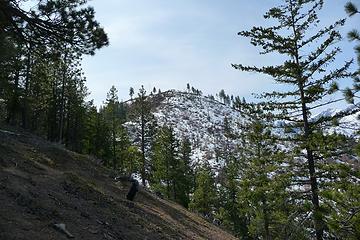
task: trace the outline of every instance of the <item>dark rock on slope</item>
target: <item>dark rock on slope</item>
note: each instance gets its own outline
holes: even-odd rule
[[[103,239],[107,240],[124,239],[229,239],[235,239],[234,237],[209,223],[200,217],[176,204],[159,198],[142,188],[137,194],[134,202],[126,201],[126,195],[131,183],[124,181],[115,181],[112,172],[98,165],[90,157],[74,153],[66,150],[61,146],[49,143],[39,138],[27,133],[0,128],[0,239],[34,239],[38,240],[65,239],[69,237],[58,229],[59,224],[65,224],[67,231],[77,239]]]

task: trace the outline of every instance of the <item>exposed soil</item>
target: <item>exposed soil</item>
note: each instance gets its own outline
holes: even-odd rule
[[[134,202],[127,201],[125,197],[130,186],[128,181],[114,181],[115,174],[99,165],[91,157],[74,153],[65,149],[60,145],[53,144],[28,133],[6,127],[0,127],[0,240],[25,239],[39,240],[60,239],[68,239],[67,235],[55,228],[54,224],[63,223],[75,239],[103,239],[108,240],[157,239],[236,239],[232,235],[209,223],[199,216],[188,211],[175,203],[161,199],[144,189],[139,190]]]

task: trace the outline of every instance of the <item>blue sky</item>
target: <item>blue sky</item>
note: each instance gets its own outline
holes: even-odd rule
[[[258,55],[258,49],[251,46],[248,40],[237,35],[239,31],[249,29],[255,25],[263,25],[268,23],[261,17],[270,8],[282,1],[258,0],[249,1],[239,0],[139,0],[135,1],[127,0],[93,0],[89,3],[95,8],[97,20],[102,24],[110,39],[110,45],[98,51],[95,56],[85,56],[83,66],[87,80],[87,85],[91,94],[88,99],[94,99],[96,105],[100,105],[106,98],[106,94],[113,84],[119,90],[119,100],[127,100],[130,86],[137,90],[142,84],[150,92],[154,86],[163,90],[173,89],[184,90],[187,83],[201,90],[206,94],[217,94],[222,88],[229,94],[250,98],[252,93],[257,93],[272,90],[277,86],[268,78],[255,74],[244,73],[232,68],[230,63],[242,63],[252,65],[264,65],[276,63],[279,59],[275,56]],[[327,0],[320,15],[321,25],[326,25],[346,16],[344,9],[345,0]],[[354,57],[353,44],[345,40],[341,43],[343,53],[338,62]],[[346,32],[352,28],[360,25],[360,17],[355,17],[348,21],[342,32]],[[353,1],[358,4],[360,0]]]

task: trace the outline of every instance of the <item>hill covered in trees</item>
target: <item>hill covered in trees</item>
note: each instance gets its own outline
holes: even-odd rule
[[[157,200],[148,191],[143,191],[134,205],[120,197],[129,186],[122,182],[115,183],[110,174],[125,176],[135,175],[146,188],[228,230],[241,239],[360,239],[359,103],[359,70],[354,60],[337,60],[342,51],[338,45],[343,39],[339,31],[346,23],[346,19],[335,20],[332,24],[322,27],[318,15],[324,4],[324,0],[286,0],[263,14],[267,25],[240,31],[238,35],[250,40],[250,44],[260,48],[259,55],[268,54],[278,59],[277,65],[255,66],[240,63],[232,64],[233,69],[264,75],[271,78],[280,87],[256,96],[256,101],[248,102],[239,96],[228,96],[223,89],[215,96],[202,96],[202,91],[187,84],[187,91],[146,91],[143,86],[137,91],[130,87],[128,102],[120,102],[116,86],[111,87],[102,106],[96,107],[92,101],[87,101],[88,92],[81,66],[82,55],[92,54],[109,43],[107,35],[94,16],[94,9],[87,5],[87,1],[39,1],[31,10],[23,8],[26,1],[7,0],[0,3],[0,120],[3,125],[0,135],[1,199],[5,206],[0,225],[6,238],[17,237],[13,222],[22,228],[20,234],[36,237],[55,236],[52,227],[61,220],[73,232],[72,226],[83,237],[114,239],[116,235],[125,238],[211,238],[233,238],[169,201]],[[10,130],[19,127],[57,144],[53,145],[26,133]],[[354,4],[348,3],[345,8],[350,17],[360,13]],[[356,28],[347,35],[357,45],[360,38]],[[353,85],[343,86],[341,82],[353,78]],[[113,212],[118,212],[129,218],[115,218]],[[332,109],[334,103],[348,107]],[[157,207],[160,201],[167,209]],[[93,161],[84,155],[92,156]],[[355,50],[359,54],[358,44]]]

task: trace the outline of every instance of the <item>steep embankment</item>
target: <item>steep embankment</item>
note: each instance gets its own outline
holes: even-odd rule
[[[66,235],[54,228],[54,224],[63,223],[75,239],[105,239],[109,240],[122,239],[236,239],[229,234],[214,226],[198,216],[187,211],[179,205],[160,199],[143,189],[137,195],[134,204],[124,198],[129,188],[129,183],[125,181],[115,181],[113,173],[96,164],[91,158],[68,151],[61,146],[51,144],[30,134],[1,128],[0,134],[0,239],[67,239]]]

